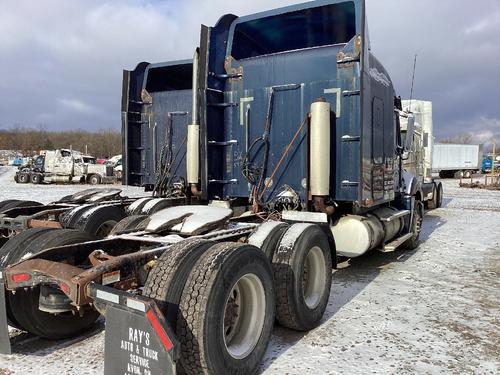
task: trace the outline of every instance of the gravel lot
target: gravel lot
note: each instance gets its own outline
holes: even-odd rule
[[[263,374],[443,374],[498,374],[500,370],[500,233],[500,192],[461,189],[455,180],[444,180],[444,207],[428,213],[424,222],[421,246],[415,251],[400,251],[388,254],[373,252],[363,257],[341,265],[334,273],[330,302],[322,325],[309,333],[299,333],[276,327],[274,336],[261,369]],[[102,319],[94,331],[80,339],[54,343],[13,331],[13,355],[0,357],[0,374],[99,374],[103,372],[104,321]],[[0,168],[0,200],[11,198],[37,200],[46,203],[87,187],[81,186],[46,186],[16,185],[12,180],[12,170]],[[144,194],[140,188],[126,188],[125,193],[130,196],[139,196]]]

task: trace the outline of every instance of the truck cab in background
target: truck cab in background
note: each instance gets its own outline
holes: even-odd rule
[[[31,167],[27,168],[21,168],[16,174],[14,178],[17,183],[32,183],[37,184],[44,183],[70,183],[73,181],[77,181],[94,185],[102,183],[109,183],[115,181],[113,168],[102,165],[98,165],[95,158],[70,149],[59,149],[55,150],[47,150],[35,158]]]
[[[493,162],[493,155],[488,155],[483,159],[482,166],[482,172],[485,173],[491,173],[493,165],[496,172],[500,172],[500,156],[496,156],[495,158],[494,165]]]
[[[432,164],[434,145],[432,108],[432,102],[419,100],[403,100],[402,105],[403,111],[399,112],[401,127],[401,135],[405,148],[403,159],[404,170],[417,178],[419,185],[419,193],[427,209],[441,208],[443,195],[443,187],[441,182],[433,178],[432,173]]]

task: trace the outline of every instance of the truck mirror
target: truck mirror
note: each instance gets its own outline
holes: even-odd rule
[[[413,143],[414,129],[415,119],[413,115],[414,114],[409,114],[408,116],[406,141],[404,147],[407,152],[411,151]]]

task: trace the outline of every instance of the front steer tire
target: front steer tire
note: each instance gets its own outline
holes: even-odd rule
[[[95,174],[92,174],[88,179],[89,184],[94,185],[99,185],[101,182],[101,177],[99,175]]]
[[[263,252],[253,246],[234,243],[220,243],[213,246],[198,260],[190,274],[182,295],[180,305],[180,314],[177,325],[177,335],[181,343],[181,365],[187,374],[252,374],[257,371],[268,346],[273,328],[275,307],[274,300],[274,288],[270,264]]]

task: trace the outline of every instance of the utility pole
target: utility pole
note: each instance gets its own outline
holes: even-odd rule
[[[492,160],[492,166],[491,170],[492,176],[493,178],[495,175],[495,170],[496,152],[496,139],[493,139],[493,143]]]

